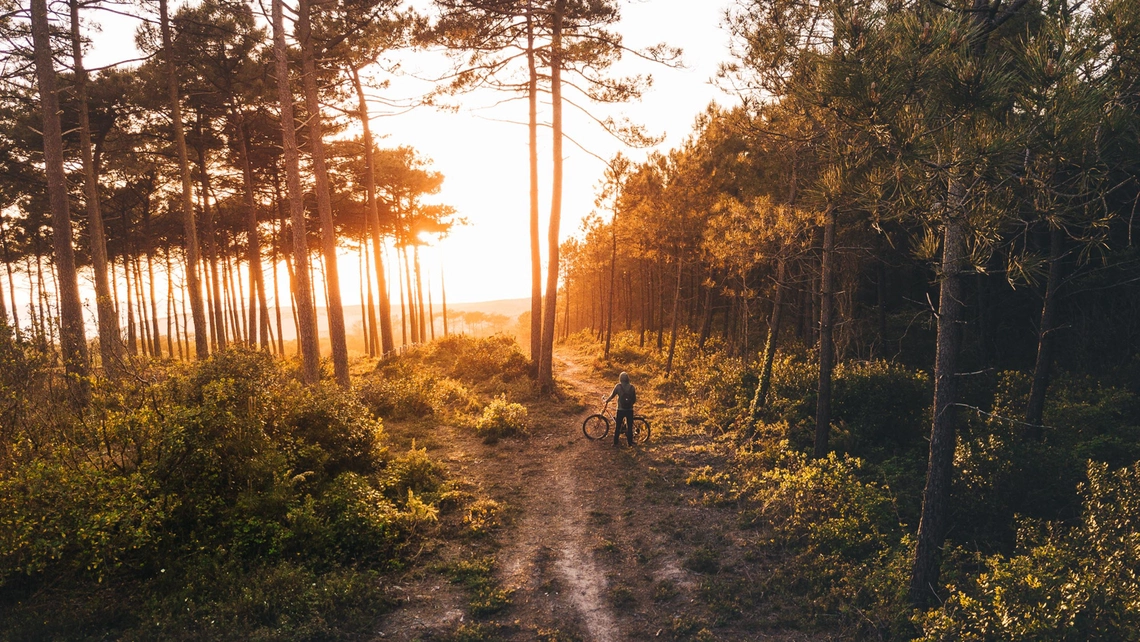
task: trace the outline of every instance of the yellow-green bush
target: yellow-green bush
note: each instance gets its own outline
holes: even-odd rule
[[[335,637],[356,628],[385,607],[371,571],[400,565],[402,546],[417,529],[433,521],[445,482],[443,469],[421,450],[388,461],[381,425],[355,397],[333,385],[304,386],[265,353],[233,349],[196,363],[149,366],[145,377],[98,382],[87,410],[57,413],[50,430],[26,422],[0,462],[0,612],[0,639],[206,637],[225,639]],[[49,621],[35,615],[58,607],[60,600],[77,605]],[[288,587],[286,578],[305,578],[305,587]]]
[[[905,625],[907,613],[905,591],[910,550],[895,512],[893,499],[884,487],[859,480],[860,460],[832,453],[824,459],[812,460],[799,453],[786,450],[775,468],[744,472],[750,479],[743,496],[755,510],[755,519],[771,528],[775,536],[773,541],[791,556],[774,571],[773,579],[787,589],[806,597],[814,614],[841,613],[847,626],[886,634]]]
[[[521,404],[508,402],[505,395],[500,395],[484,408],[483,414],[475,424],[475,430],[477,434],[487,439],[495,439],[505,437],[525,435],[528,429],[527,423],[528,417],[527,408]]]
[[[1083,507],[1081,520],[1075,527],[1023,523],[1017,552],[1013,556],[993,555],[986,560],[984,572],[958,586],[950,586],[950,597],[939,607],[930,611],[921,620],[924,642],[963,640],[980,642],[1027,641],[1140,640],[1140,512],[1140,463],[1112,472],[1105,464],[1089,463],[1087,482],[1080,487]]]

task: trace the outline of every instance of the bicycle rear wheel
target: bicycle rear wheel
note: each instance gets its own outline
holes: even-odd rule
[[[641,444],[648,441],[650,437],[650,426],[647,420],[642,417],[635,417],[633,421],[633,430],[634,442],[637,444]]]
[[[586,418],[582,426],[583,433],[588,439],[595,440],[600,439],[606,436],[610,429],[610,422],[608,418],[600,414],[595,414]]]

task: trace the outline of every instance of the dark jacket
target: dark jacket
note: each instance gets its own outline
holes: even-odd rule
[[[618,401],[617,410],[633,410],[636,399],[636,388],[631,384],[624,384],[618,383],[614,388],[609,398],[617,397]]]

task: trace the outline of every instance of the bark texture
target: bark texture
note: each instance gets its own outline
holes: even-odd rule
[[[89,365],[73,247],[67,183],[65,171],[56,74],[52,57],[46,0],[32,0],[31,5],[34,58],[42,111],[45,172],[52,220],[52,236],[55,264],[59,274],[58,295],[60,318],[60,345],[66,371],[81,381],[74,388],[82,397],[81,401],[86,402],[87,387],[83,379],[87,376]]]
[[[321,223],[321,235],[325,269],[325,288],[328,308],[327,314],[335,378],[339,386],[347,388],[350,384],[349,378],[345,324],[341,293],[337,255],[337,234],[332,212],[328,174],[323,141],[323,129],[317,85],[314,46],[311,31],[311,4],[309,0],[300,0],[298,7],[298,34],[301,48],[303,84],[308,120],[309,145],[312,159],[318,212]]]
[[[286,183],[293,240],[293,269],[291,275],[292,291],[295,302],[299,346],[302,362],[302,377],[308,383],[316,383],[320,378],[317,326],[310,279],[311,268],[306,236],[306,226],[303,207],[299,163],[299,157],[294,121],[293,98],[289,75],[288,58],[285,36],[282,0],[272,0],[275,69],[281,114],[281,125],[286,171]]]
[[[168,99],[170,104],[172,127],[179,164],[182,192],[180,201],[185,239],[186,265],[186,286],[189,291],[192,316],[194,327],[195,348],[197,359],[204,359],[209,356],[208,331],[200,281],[197,270],[200,260],[196,224],[192,199],[192,181],[188,152],[183,125],[177,75],[173,58],[168,9],[168,0],[159,0],[160,16],[160,27],[167,78]]]
[[[966,258],[966,223],[960,210],[965,187],[955,181],[950,188],[951,211],[944,217],[943,248],[938,316],[933,409],[928,471],[918,532],[916,550],[909,591],[910,600],[916,606],[929,605],[936,599],[939,576],[939,555],[946,533],[956,436],[956,371],[961,343],[964,308],[962,296],[964,263]]]

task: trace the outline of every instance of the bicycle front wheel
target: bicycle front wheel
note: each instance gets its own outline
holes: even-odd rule
[[[637,444],[641,444],[648,441],[650,437],[650,426],[646,419],[642,417],[635,417],[633,421],[633,430],[634,442]]]
[[[606,436],[610,429],[610,423],[608,418],[600,414],[595,414],[586,418],[582,426],[583,433],[588,439],[595,440],[600,439]]]

